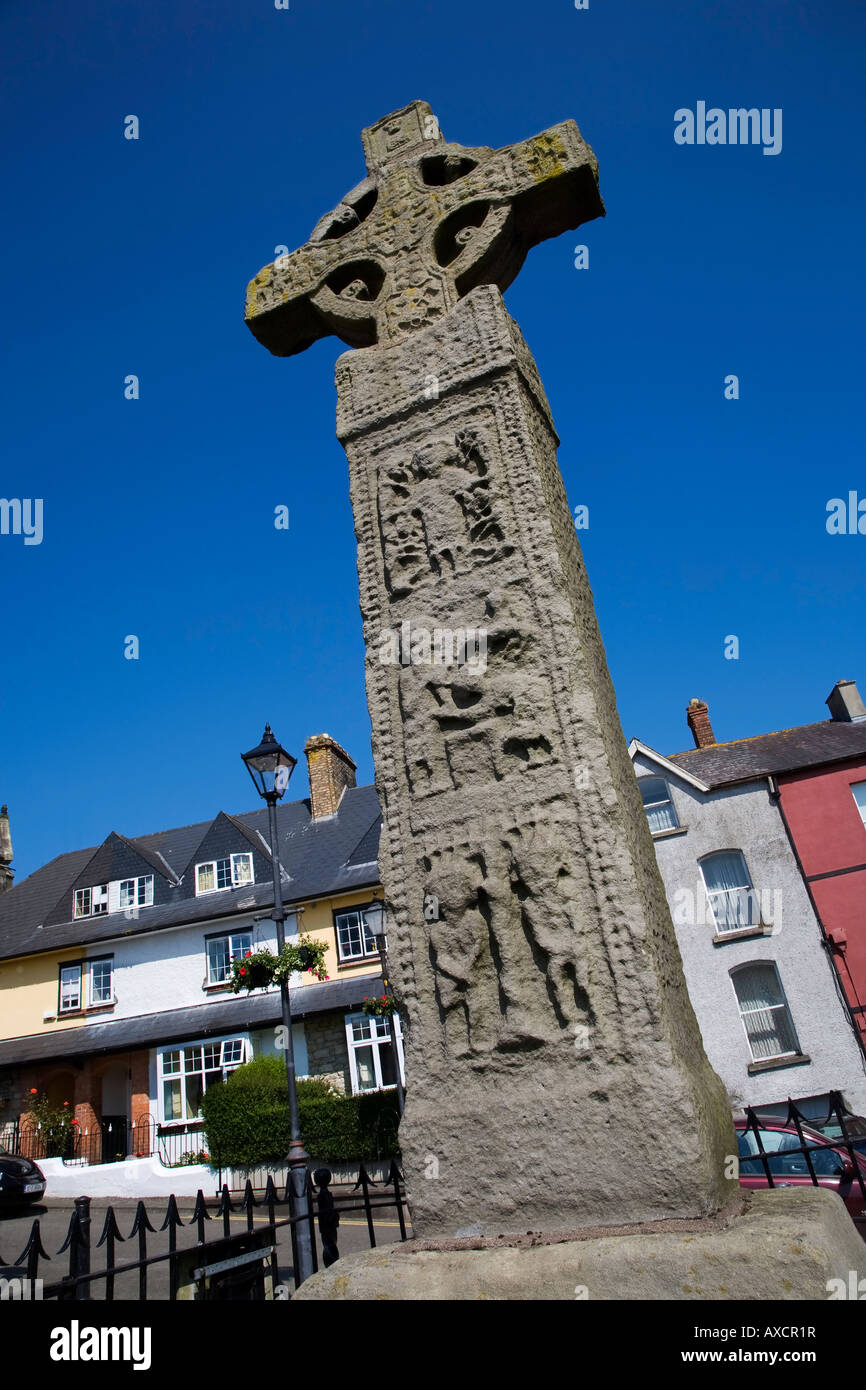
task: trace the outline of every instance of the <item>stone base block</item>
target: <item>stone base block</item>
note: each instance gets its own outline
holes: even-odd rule
[[[530,1235],[508,1243],[469,1241],[410,1242],[350,1255],[308,1280],[293,1297],[304,1300],[760,1300],[828,1300],[828,1280],[841,1279],[848,1288],[851,1271],[866,1278],[866,1246],[837,1196],[820,1188],[750,1193],[739,1214],[717,1221],[667,1223],[677,1230],[634,1228],[615,1234]]]

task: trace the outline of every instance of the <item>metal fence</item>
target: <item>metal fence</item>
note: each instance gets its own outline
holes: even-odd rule
[[[123,1237],[113,1205],[107,1208],[101,1233],[94,1246],[90,1197],[76,1198],[66,1237],[55,1258],[67,1255],[66,1272],[53,1277],[52,1260],[42,1243],[39,1218],[34,1220],[25,1248],[3,1275],[20,1271],[21,1284],[38,1289],[41,1300],[75,1301],[116,1300],[118,1280],[135,1275],[139,1301],[161,1296],[153,1292],[151,1278],[160,1266],[167,1268],[167,1296],[168,1300],[252,1301],[291,1296],[289,1288],[279,1280],[278,1232],[288,1229],[291,1245],[291,1278],[298,1266],[296,1231],[299,1220],[309,1220],[314,1271],[319,1268],[319,1246],[325,1267],[339,1259],[338,1230],[342,1214],[364,1212],[368,1247],[376,1247],[375,1215],[385,1209],[396,1210],[401,1242],[407,1240],[407,1207],[402,1173],[393,1161],[386,1183],[374,1183],[363,1168],[351,1193],[332,1194],[330,1169],[321,1168],[308,1175],[309,1217],[279,1216],[279,1209],[289,1207],[289,1187],[281,1198],[271,1177],[260,1200],[248,1181],[242,1201],[233,1203],[226,1185],[212,1214],[201,1190],[186,1224],[181,1218],[176,1197],[169,1196],[162,1224],[153,1225],[143,1200],[138,1202],[129,1236]],[[149,1254],[147,1237],[166,1232],[167,1250]],[[119,1260],[118,1244],[134,1241],[138,1259]],[[245,1216],[245,1230],[231,1234],[232,1214],[241,1210]],[[184,1243],[178,1232],[194,1229],[195,1240]],[[96,1251],[105,1250],[103,1267],[94,1268]],[[256,1210],[265,1211],[266,1219],[256,1221]]]
[[[829,1094],[827,1118],[819,1122],[805,1115],[789,1097],[786,1118],[749,1107],[745,1109],[745,1132],[754,1134],[756,1152],[740,1155],[740,1175],[742,1179],[744,1162],[754,1165],[749,1174],[764,1177],[770,1188],[804,1185],[807,1179],[814,1187],[828,1181],[836,1188],[846,1185],[863,1200],[862,1215],[846,1208],[862,1237],[866,1238],[866,1181],[861,1163],[866,1154],[866,1138],[861,1123],[845,1109],[840,1093],[834,1091]],[[763,1136],[782,1125],[794,1130],[788,1137],[799,1141],[776,1149],[765,1149]],[[846,1154],[850,1164],[846,1172],[833,1163],[832,1154]],[[822,1135],[820,1143],[815,1136],[816,1131]],[[835,1131],[828,1138],[827,1130]]]
[[[41,1125],[24,1122],[9,1127],[2,1145],[12,1153],[35,1160],[60,1157],[66,1165],[86,1166],[115,1162],[130,1158],[156,1157],[168,1168],[209,1161],[203,1123],[192,1122],[180,1128],[161,1125],[152,1115],[145,1114],[129,1124],[122,1120],[107,1120],[88,1128],[73,1123],[64,1132],[46,1131]]]

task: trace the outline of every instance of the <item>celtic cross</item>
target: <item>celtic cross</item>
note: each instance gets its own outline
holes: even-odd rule
[[[605,213],[597,185],[597,162],[571,119],[522,142],[496,150],[446,142],[428,103],[417,101],[373,124],[361,133],[369,175],[316,225],[307,244],[262,269],[247,287],[246,322],[256,338],[278,357],[299,353],[320,337],[334,334],[352,347],[387,346],[444,315],[474,287],[488,283],[503,290],[514,280],[531,246]]]

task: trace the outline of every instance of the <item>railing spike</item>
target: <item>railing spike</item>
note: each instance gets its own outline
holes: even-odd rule
[[[155,1234],[156,1230],[151,1223],[143,1200],[139,1200],[137,1205],[134,1223],[130,1235],[130,1239],[142,1230],[149,1231]]]
[[[223,1216],[235,1210],[234,1205],[231,1200],[228,1185],[224,1183],[220,1194],[220,1198],[217,1210],[217,1216]]]
[[[15,1265],[23,1264],[34,1249],[41,1259],[50,1260],[51,1258],[42,1243],[39,1218],[33,1222],[26,1246],[16,1261]],[[58,1254],[63,1252],[59,1250]]]
[[[169,1197],[165,1219],[160,1230],[164,1231],[171,1226],[173,1228],[184,1225],[179,1212],[175,1195],[172,1193]]]
[[[203,1221],[211,1221],[202,1189],[198,1189],[195,1205],[190,1222],[196,1223],[200,1230],[199,1242],[201,1243],[203,1239]]]
[[[77,1212],[73,1209],[70,1219],[66,1237],[63,1244],[57,1252],[58,1256],[64,1253],[70,1246],[78,1226],[78,1217]]]
[[[107,1210],[101,1236],[96,1244],[96,1248],[100,1248],[109,1238],[110,1236],[117,1240],[124,1241],[125,1239],[120,1232],[118,1225],[116,1215],[113,1206],[109,1206]]]

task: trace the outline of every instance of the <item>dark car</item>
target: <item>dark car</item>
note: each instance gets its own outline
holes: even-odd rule
[[[6,1149],[0,1149],[0,1207],[6,1207],[26,1205],[40,1200],[45,1193],[46,1181],[39,1167],[30,1159],[10,1154]]]
[[[773,1181],[773,1188],[812,1186],[809,1161],[815,1174],[817,1185],[837,1193],[845,1205],[861,1236],[866,1240],[866,1156],[858,1152],[856,1166],[845,1149],[836,1147],[819,1131],[803,1124],[802,1142],[794,1125],[770,1120],[760,1120],[759,1135]],[[768,1188],[769,1184],[754,1130],[747,1128],[745,1120],[739,1119],[735,1121],[738,1144],[740,1185],[749,1189]],[[804,1146],[809,1150],[809,1160],[803,1150]]]

